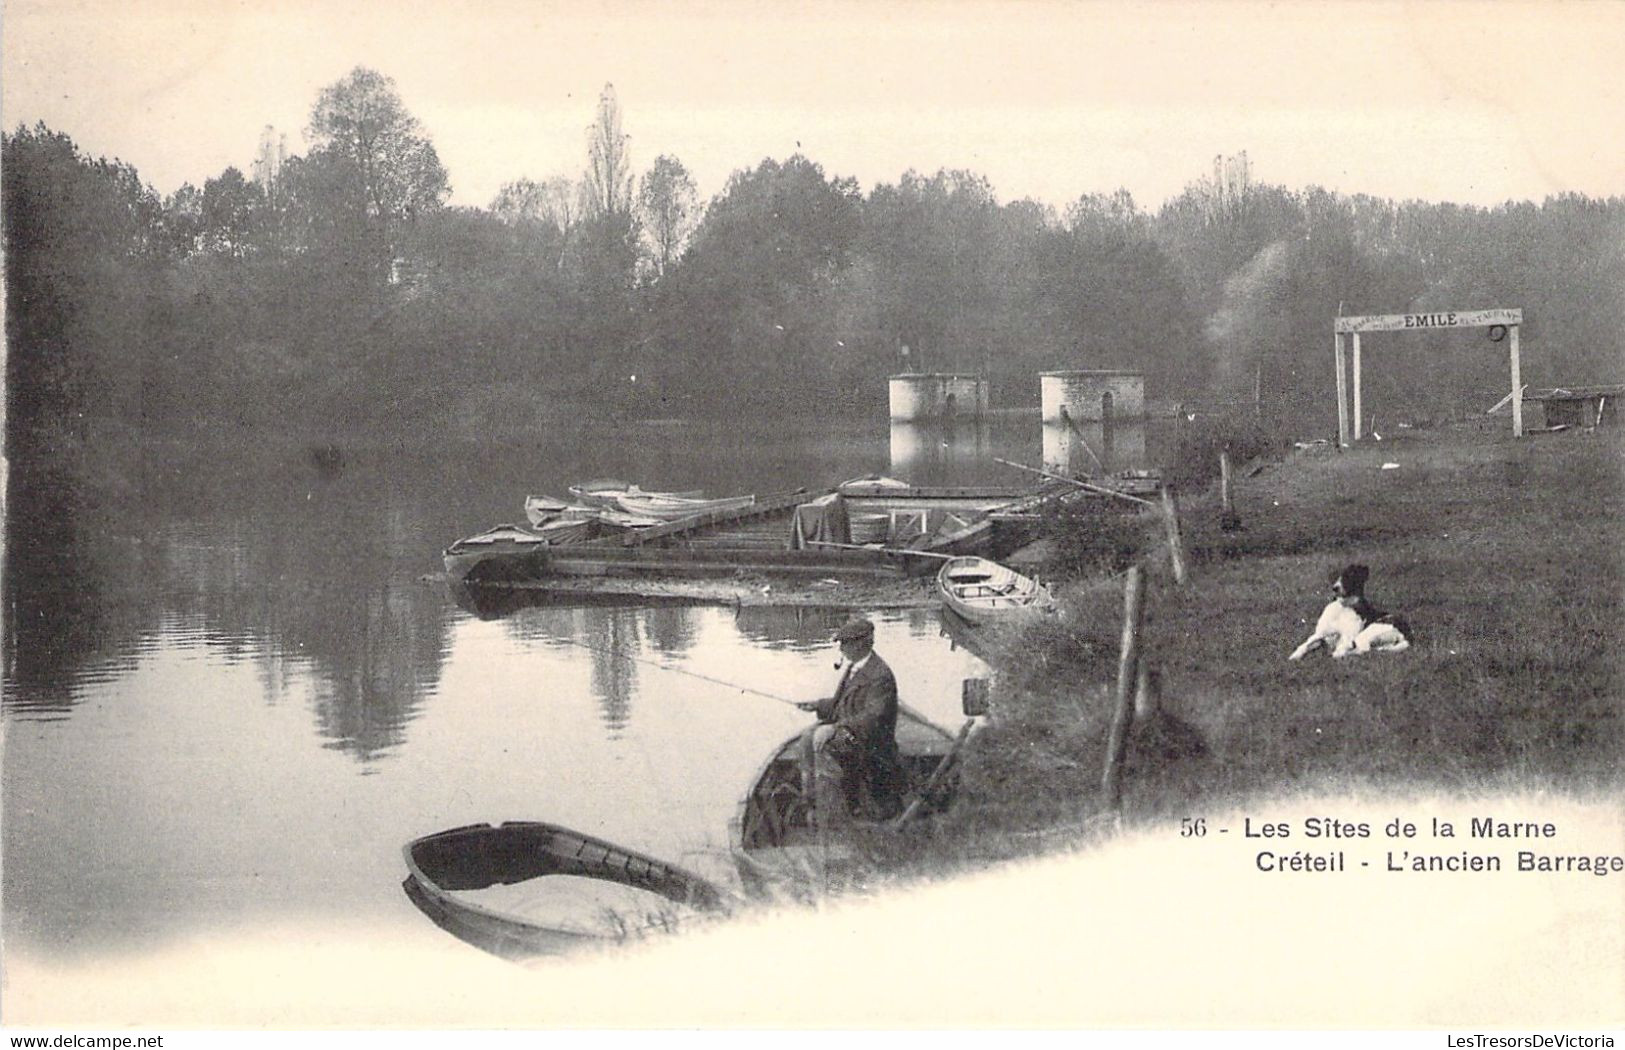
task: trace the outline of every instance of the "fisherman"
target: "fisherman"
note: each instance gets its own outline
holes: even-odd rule
[[[855,815],[870,820],[886,820],[901,810],[906,777],[899,758],[895,735],[898,712],[897,682],[889,666],[873,651],[874,625],[866,619],[857,616],[844,623],[833,635],[841,650],[841,679],[832,698],[798,704],[802,710],[818,713],[819,724],[814,728],[814,803],[817,819],[825,829],[850,822]]]

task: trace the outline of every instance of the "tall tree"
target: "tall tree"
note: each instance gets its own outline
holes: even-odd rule
[[[264,207],[265,197],[259,185],[248,181],[236,167],[228,167],[222,174],[206,182],[201,197],[201,236],[204,249],[239,259],[248,252],[257,221]]]
[[[323,89],[313,107],[307,132],[317,152],[331,154],[343,179],[354,184],[344,203],[361,211],[352,218],[366,228],[386,264],[394,258],[401,243],[400,226],[442,206],[450,191],[446,173],[431,142],[422,133],[421,123],[406,110],[391,78],[359,66],[342,80]]]
[[[987,179],[969,172],[943,170],[928,178],[910,170],[894,185],[876,186],[865,207],[866,250],[879,266],[882,323],[890,329],[897,367],[937,370],[977,370],[987,364],[1000,330],[993,302],[999,283],[990,267],[990,245],[994,241],[999,208]]]
[[[588,129],[588,165],[585,188],[588,219],[598,220],[610,216],[628,215],[632,212],[634,178],[627,145],[629,137],[622,130],[621,115],[613,85],[607,83],[600,95],[595,121]]]
[[[489,210],[501,221],[508,224],[540,221],[543,211],[543,190],[541,184],[527,177],[503,183],[492,200]]]
[[[4,136],[2,160],[6,298],[8,440],[54,430],[77,435],[93,417],[133,419],[138,415],[150,303],[172,234],[163,222],[161,198],[125,163],[84,157],[71,139],[41,124]]]
[[[710,207],[689,251],[662,284],[662,301],[673,312],[657,319],[657,329],[668,334],[673,353],[666,366],[674,387],[698,404],[756,403],[802,404],[829,388],[832,376],[846,373],[846,333],[837,327],[850,314],[839,309],[835,298],[858,245],[860,199],[854,179],[827,178],[820,166],[797,154],[783,163],[766,159],[753,171],[737,171]]]
[[[650,256],[652,269],[658,275],[663,275],[669,266],[681,253],[698,218],[696,185],[686,169],[676,157],[662,155],[656,159],[640,182],[639,201],[645,235],[651,246]]]
[[[489,209],[499,220],[510,225],[532,223],[551,226],[557,237],[550,238],[555,269],[564,269],[569,247],[574,241],[581,214],[582,188],[567,177],[554,176],[540,182],[525,177],[501,185]]]

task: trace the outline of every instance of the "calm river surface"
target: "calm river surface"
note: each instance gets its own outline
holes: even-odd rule
[[[69,527],[44,537],[12,499],[5,600],[3,926],[7,956],[74,964],[288,925],[317,930],[328,920],[445,941],[448,951],[469,951],[423,919],[401,893],[401,845],[422,834],[470,822],[528,819],[558,822],[726,878],[726,826],[741,793],[768,752],[808,719],[792,707],[685,674],[684,670],[792,698],[815,698],[833,686],[831,631],[848,609],[533,606],[487,620],[456,605],[440,577],[439,550],[454,538],[522,517],[521,499],[600,474],[717,494],[810,488],[877,471],[925,483],[1019,481],[993,457],[1059,466],[1071,447],[1030,417],[948,432],[872,425],[641,425],[562,435],[555,442],[345,449],[343,467],[324,469],[301,451],[229,456],[154,451]],[[877,648],[898,671],[903,700],[951,729],[959,723],[959,682],[983,668],[941,634],[934,611],[877,612]],[[1145,437],[1124,433],[1109,454],[1113,467],[1144,465]]]

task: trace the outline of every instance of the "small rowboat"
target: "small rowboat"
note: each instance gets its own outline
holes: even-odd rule
[[[1054,609],[1055,601],[1049,590],[1035,580],[988,559],[977,557],[958,557],[945,562],[937,574],[938,589],[946,606],[970,624],[979,625],[1005,620],[1029,611]]]
[[[600,478],[570,486],[567,491],[581,504],[612,509],[617,508],[619,498],[626,495],[667,497],[683,499],[698,499],[703,497],[703,490],[689,490],[673,492],[646,492],[637,485],[616,479]]]
[[[524,502],[524,508],[527,519],[531,524],[538,526],[563,516],[569,511],[573,509],[573,505],[563,500],[543,495],[527,495]]]
[[[502,524],[475,535],[459,539],[443,551],[443,562],[447,575],[454,580],[475,580],[489,576],[514,577],[530,574],[546,561],[548,547],[560,544],[579,542],[592,536],[596,523],[590,520],[575,521],[560,519],[537,526]]]
[[[757,773],[730,823],[730,847],[744,886],[756,894],[769,893],[776,884],[802,877],[825,862],[814,819],[813,805],[804,788],[803,732],[796,733],[779,746]],[[909,779],[912,799],[955,748],[955,737],[910,708],[900,704],[895,736],[900,758]],[[939,810],[951,799],[952,779],[921,801]]]
[[[589,835],[547,823],[524,821],[463,826],[414,840],[402,849],[409,873],[402,886],[410,900],[437,925],[467,943],[503,958],[518,960],[559,953],[584,946],[611,943],[652,931],[667,930],[726,907],[726,896],[717,886],[686,870]]]
[[[666,494],[633,492],[620,497],[617,502],[622,511],[639,516],[657,518],[663,521],[672,521],[709,513],[743,510],[755,504],[757,498],[753,495],[713,499],[698,499]]]

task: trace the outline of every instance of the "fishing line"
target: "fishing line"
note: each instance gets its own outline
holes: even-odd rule
[[[794,706],[799,706],[800,701],[744,686],[708,675],[633,655],[623,649],[597,646],[589,643],[567,638],[558,638],[557,641],[576,646],[605,655],[683,675]]]

